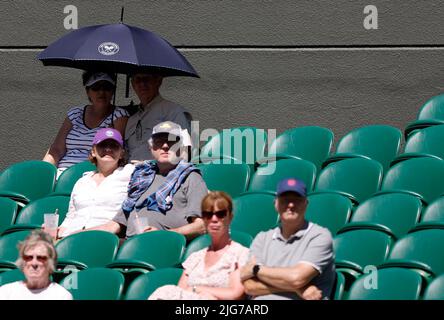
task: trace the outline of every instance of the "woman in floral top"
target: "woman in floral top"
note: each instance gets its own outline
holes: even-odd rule
[[[232,202],[230,196],[223,192],[215,191],[206,195],[202,201],[202,215],[207,231],[211,238],[211,246],[191,254],[187,260],[183,263],[184,271],[177,285],[167,285],[159,288],[148,298],[152,300],[231,300],[242,299],[244,296],[244,289],[240,279],[240,268],[248,261],[248,249],[230,238],[229,228],[233,217]]]

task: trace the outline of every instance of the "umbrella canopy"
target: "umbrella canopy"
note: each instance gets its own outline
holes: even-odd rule
[[[89,70],[105,70],[116,73],[129,74],[137,72],[159,73],[165,76],[184,76],[199,77],[196,71],[183,55],[166,40],[154,33],[147,30],[122,23],[83,27],[69,33],[51,44],[36,57],[46,66],[61,66]]]

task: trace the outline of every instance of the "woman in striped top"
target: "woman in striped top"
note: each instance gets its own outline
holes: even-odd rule
[[[90,104],[85,106],[71,108],[54,141],[43,160],[51,163],[57,166],[60,172],[69,167],[77,163],[87,160],[91,149],[93,139],[98,130],[102,128],[112,127],[118,130],[123,136],[129,115],[126,110],[113,106],[111,102],[115,86],[115,81],[113,76],[107,73],[86,71],[83,75],[83,81]]]

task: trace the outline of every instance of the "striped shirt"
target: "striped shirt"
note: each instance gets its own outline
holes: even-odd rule
[[[114,121],[119,118],[129,116],[128,112],[122,108],[116,107],[113,113],[106,117],[98,127],[94,128],[90,128],[85,125],[84,117],[86,106],[78,107],[71,108],[68,112],[68,118],[71,122],[72,128],[69,132],[66,138],[66,153],[60,160],[58,164],[58,168],[67,168],[77,163],[87,160],[89,154],[92,147],[93,138],[98,130],[102,128],[112,127]]]

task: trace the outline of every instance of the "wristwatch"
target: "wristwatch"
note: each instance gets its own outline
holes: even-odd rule
[[[261,267],[261,265],[257,264],[253,266],[252,272],[254,277],[257,277],[257,275]]]

